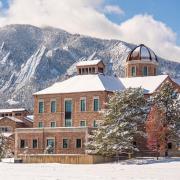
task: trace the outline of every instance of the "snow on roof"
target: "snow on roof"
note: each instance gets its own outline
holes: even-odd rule
[[[106,76],[102,74],[90,74],[88,75],[78,75],[70,78],[64,81],[56,83],[48,88],[45,89],[41,91],[34,93],[34,95],[45,94],[68,93],[82,92],[99,91],[114,91],[124,89],[124,87],[120,81],[119,80],[119,79],[113,76]]]
[[[1,134],[5,137],[9,137],[14,134],[10,132],[5,132],[7,133],[3,133]]]
[[[76,64],[76,66],[80,66],[91,65],[96,65],[103,60],[98,59],[96,60],[91,60],[81,61]]]
[[[153,76],[139,77],[123,78],[119,78],[122,83],[125,87],[126,88],[131,88],[129,87],[136,88],[140,87],[144,89],[144,93],[150,94],[154,92],[168,76],[169,75],[159,75],[157,76]]]
[[[130,87],[135,88],[140,87],[144,89],[144,93],[146,94],[150,94],[154,92],[168,76],[169,75],[149,76],[143,77],[123,78],[117,78],[113,76],[109,76],[101,74],[91,74],[89,75],[78,75],[70,78],[64,81],[56,83],[53,85],[45,89],[38,92],[34,93],[34,95],[53,94],[68,93],[87,92],[98,91],[111,91],[111,92],[115,91],[119,91]]]
[[[7,118],[18,123],[23,123],[23,121],[17,118],[10,116],[6,116],[1,118],[0,119],[0,120],[4,120],[2,119]]]
[[[25,111],[27,109],[21,108],[18,108],[14,109],[0,109],[0,113],[7,113],[14,112]]]
[[[33,122],[34,118],[34,116],[33,115],[29,115],[25,117],[25,119],[31,122]]]

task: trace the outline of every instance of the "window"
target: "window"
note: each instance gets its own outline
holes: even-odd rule
[[[39,113],[43,113],[44,111],[44,102],[43,101],[39,101]]]
[[[65,100],[65,127],[71,127],[72,125],[72,101],[70,100]]]
[[[38,140],[37,139],[33,139],[32,146],[33,148],[37,148],[38,146]]]
[[[68,139],[63,139],[63,148],[68,148]]]
[[[144,67],[143,68],[143,76],[148,76],[148,67],[146,66]]]
[[[99,111],[99,97],[95,97],[94,100],[94,111]]]
[[[51,122],[51,126],[52,128],[56,127],[56,122]]]
[[[93,122],[93,127],[96,127],[94,128],[98,127],[97,121],[95,119]]]
[[[76,148],[81,148],[81,139],[76,139]]]
[[[86,125],[86,121],[85,120],[81,120],[80,123],[80,124],[81,127],[85,127]]]
[[[53,154],[54,152],[55,143],[55,139],[53,138],[47,138],[47,145],[46,150],[48,154]]]
[[[136,76],[136,67],[134,66],[132,67],[131,68],[131,74],[132,76]]]
[[[39,128],[42,128],[43,127],[43,123],[41,122],[39,122],[38,125]]]
[[[15,116],[21,116],[21,113],[15,113]],[[7,114],[7,116],[8,116],[8,115]]]
[[[25,141],[26,140],[22,139],[20,141],[20,148],[25,148]]]
[[[2,133],[11,132],[11,130],[12,132],[11,127],[2,127],[4,126],[0,127],[0,133]]]
[[[81,69],[79,69],[79,74],[81,74]]]
[[[51,102],[51,112],[54,112],[52,113],[56,112],[56,101],[54,100],[52,101]]]
[[[168,149],[172,149],[172,143],[170,143],[172,142],[168,143]]]
[[[95,73],[95,67],[92,68],[92,73]]]
[[[86,111],[86,98],[81,98],[80,103],[80,111],[82,112]]]

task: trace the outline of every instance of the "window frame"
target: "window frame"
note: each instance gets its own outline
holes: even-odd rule
[[[82,138],[77,138],[76,140],[75,147],[78,149],[82,148]],[[77,140],[80,140],[81,144],[81,146],[79,147],[77,147]]]
[[[51,129],[52,128],[56,128],[56,122],[57,121],[51,121],[50,124]],[[52,126],[52,122],[53,124],[54,122],[55,126]]]
[[[62,141],[62,149],[68,149],[69,147],[69,139],[67,138],[63,138]],[[67,140],[67,147],[64,147],[64,140]]]
[[[86,97],[81,97],[80,100],[80,112],[85,112],[87,111],[86,105],[87,105],[86,101]],[[81,104],[82,106],[81,101],[84,100],[85,102],[85,106],[83,111],[82,111],[82,107]]]
[[[38,139],[33,139],[32,140],[32,149],[37,149],[38,148]],[[34,140],[36,140],[37,142],[37,144],[35,148],[34,146]]]
[[[86,127],[87,125],[86,124],[86,120],[80,120],[79,125],[81,127]],[[85,125],[83,126],[81,126],[81,122],[85,122]]]
[[[56,99],[51,99],[50,104],[50,112],[52,113],[56,113],[57,111],[57,103]],[[55,102],[55,111],[52,111],[52,102]]]
[[[38,128],[43,128],[43,123],[44,122],[40,121],[38,123]],[[40,124],[41,122],[41,126],[39,126]]]
[[[137,76],[137,71],[136,66],[132,66],[131,69],[131,76],[133,77]],[[135,69],[134,73],[135,73],[134,75],[132,69],[133,71],[133,67]]]
[[[38,113],[41,114],[45,112],[44,109],[44,100],[43,99],[39,99],[38,102]],[[42,113],[40,110],[40,103],[43,103],[43,108]]]
[[[24,139],[20,139],[19,147],[20,149],[24,149],[26,146],[26,140]],[[20,146],[22,145],[21,142],[24,141],[24,147]]]
[[[72,98],[65,98],[64,101],[64,127],[72,127],[73,125],[73,120],[72,116],[73,114],[73,102]],[[66,110],[65,112],[66,108],[65,103],[67,101],[71,101],[71,119],[66,119],[65,116]],[[71,122],[71,126],[66,126],[66,120],[70,120]]]
[[[93,99],[93,111],[95,112],[99,112],[100,110],[100,100],[99,96],[94,96]],[[95,110],[95,102],[96,98],[98,101],[98,110]]]

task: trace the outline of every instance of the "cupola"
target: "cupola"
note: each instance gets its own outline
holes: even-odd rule
[[[81,75],[92,74],[104,73],[105,66],[102,60],[88,60],[86,61],[82,61],[78,62],[76,66],[77,68],[77,74]]]
[[[157,73],[158,60],[157,57],[153,51],[149,48],[143,44],[140,44],[131,51],[128,56],[126,62],[125,70],[126,74],[126,77],[132,77],[149,76],[155,76]]]

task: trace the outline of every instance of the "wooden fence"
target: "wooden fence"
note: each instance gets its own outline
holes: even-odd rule
[[[30,154],[32,155],[18,155],[17,159],[18,158],[23,160],[21,161],[24,163],[54,163],[71,164],[95,164],[99,163],[112,162],[114,160],[113,158],[100,156],[94,155],[84,155],[86,154],[73,155],[51,154],[40,154],[36,155]]]

